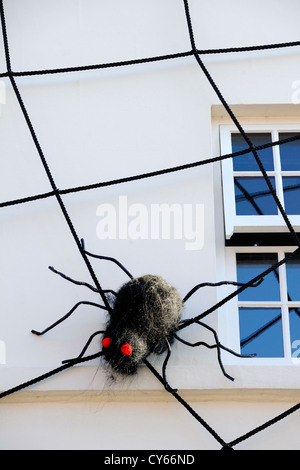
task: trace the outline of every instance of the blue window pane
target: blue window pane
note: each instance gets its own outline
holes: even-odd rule
[[[286,264],[287,288],[288,294],[288,300],[293,301],[300,301],[300,254],[292,259],[287,261]]]
[[[295,215],[300,214],[300,177],[283,177],[283,188],[284,196],[285,210],[288,215]]]
[[[281,166],[282,171],[295,171],[300,170],[300,140],[299,140],[285,144],[279,146],[280,150]],[[279,133],[279,139],[281,140],[289,138],[300,134],[298,133]]]
[[[278,211],[276,203],[264,178],[262,177],[234,177],[236,209],[236,215],[277,215]],[[271,184],[275,190],[275,178],[270,178]]]
[[[292,357],[295,357],[300,358],[300,309],[298,308],[293,308],[289,310],[290,329],[291,345],[291,353]]]
[[[233,167],[234,171],[259,171],[258,165],[252,153],[247,154],[236,157],[233,158]],[[272,147],[262,150],[257,152],[266,170],[270,171],[274,170],[273,157],[273,152]],[[271,133],[248,133],[249,138],[255,146],[259,146],[268,143],[272,143]],[[248,148],[248,146],[241,134],[235,132],[232,136],[232,152],[238,152],[244,150]]]
[[[239,308],[240,332],[241,350],[242,354],[251,354],[256,353],[257,357],[284,357],[283,340],[282,326],[281,309],[279,308]]]
[[[278,262],[277,254],[269,253],[239,253],[236,255],[237,263],[237,281],[240,283],[247,283],[254,278]],[[266,276],[261,284],[256,287],[250,287],[246,289],[237,296],[240,301],[276,301],[280,300],[279,278],[278,269],[270,273]]]

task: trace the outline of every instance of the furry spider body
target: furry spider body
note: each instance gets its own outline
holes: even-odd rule
[[[122,287],[117,294],[114,304],[106,329],[102,343],[103,347],[103,355],[107,362],[119,374],[134,374],[142,360],[152,353],[162,354],[174,340],[174,335],[178,329],[183,307],[183,302],[177,290],[169,284],[160,276],[145,275],[131,280]]]

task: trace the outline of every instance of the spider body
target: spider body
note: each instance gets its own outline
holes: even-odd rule
[[[183,307],[183,302],[177,290],[165,281],[162,277],[149,274],[132,279],[121,287],[116,296],[113,308],[108,321],[102,342],[104,358],[114,371],[121,374],[134,374],[142,360],[152,353],[160,354],[167,350],[168,346],[174,339],[174,335],[178,329]]]

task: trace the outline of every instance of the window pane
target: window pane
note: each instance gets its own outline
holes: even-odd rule
[[[269,253],[239,253],[236,255],[237,261],[237,281],[240,283],[246,283],[260,274],[278,262],[277,254]],[[259,286],[255,287],[249,287],[239,294],[238,299],[241,301],[276,301],[280,300],[279,277],[277,268],[275,271],[267,275]]]
[[[279,146],[280,150],[281,164],[281,169],[284,171],[295,171],[300,170],[300,140],[296,141],[285,144]],[[299,134],[299,132],[293,133],[279,133],[279,140],[281,140],[292,137]]]
[[[299,358],[300,356],[300,309],[298,308],[294,308],[289,310],[290,327],[291,347],[291,353],[292,357],[295,357]]]
[[[286,264],[287,288],[288,292],[288,300],[293,301],[300,301],[300,254],[292,259],[287,261]]]
[[[247,154],[236,157],[233,158],[233,165],[234,171],[259,171],[258,165],[252,153]],[[273,157],[273,152],[272,147],[262,150],[257,152],[266,170],[270,171],[274,170]],[[257,146],[272,142],[271,133],[248,133],[248,135],[254,145]],[[248,146],[241,134],[235,132],[232,136],[232,152],[237,152],[248,148]]]
[[[264,178],[262,177],[234,177],[235,190],[236,212],[237,215],[277,215],[278,211],[276,203]],[[275,190],[275,178],[270,178],[271,183]]]
[[[288,215],[295,215],[300,214],[300,177],[283,177],[283,186],[284,196],[285,210]]]
[[[257,357],[284,357],[283,340],[282,328],[281,309],[279,308],[241,308],[239,309],[241,350],[242,354],[251,354],[256,353]]]

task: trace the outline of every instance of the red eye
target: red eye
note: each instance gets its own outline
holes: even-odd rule
[[[132,354],[132,346],[129,344],[125,344],[121,346],[121,351],[124,355],[128,356]]]
[[[104,348],[108,348],[110,345],[112,341],[111,338],[107,337],[102,340],[102,344]]]

